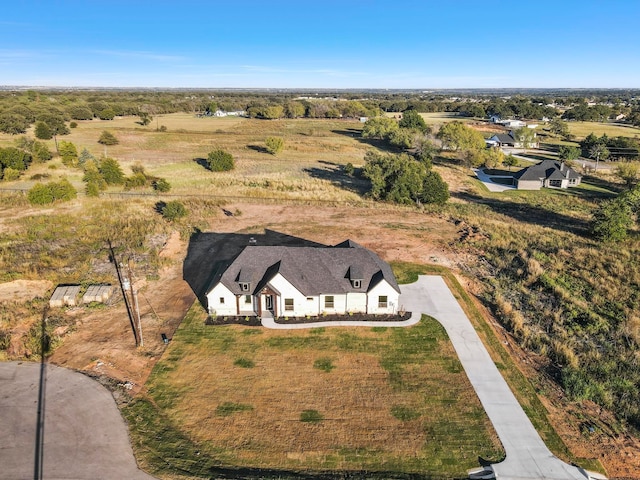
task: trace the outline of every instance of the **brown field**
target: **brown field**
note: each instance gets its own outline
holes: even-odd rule
[[[477,464],[477,455],[496,458],[500,450],[499,443],[440,326],[435,321],[424,319],[421,325],[404,332],[387,329],[316,329],[300,332],[272,331],[256,327],[229,326],[215,327],[203,325],[206,315],[199,307],[184,321],[147,385],[149,395],[173,424],[188,432],[196,445],[216,447],[206,452],[226,464],[285,470],[358,470],[420,472],[440,477],[459,474]],[[301,422],[301,412],[314,409],[324,417],[317,423]],[[329,359],[335,369],[327,372],[314,368],[314,360]],[[243,406],[237,412],[225,413],[220,407],[229,404]],[[242,368],[236,364],[239,358],[252,361],[250,368]],[[401,420],[392,413],[399,408],[411,417]],[[403,347],[415,349],[419,345],[419,353],[405,355]]]
[[[141,162],[149,173],[168,179],[173,187],[171,195],[181,196],[190,213],[182,223],[168,224],[153,211],[154,202],[170,196],[130,199],[84,198],[51,207],[31,207],[23,197],[2,194],[0,206],[0,280],[15,298],[32,297],[31,287],[8,282],[27,280],[57,282],[84,282],[115,278],[104,247],[104,236],[121,232],[121,252],[131,254],[138,261],[136,274],[144,299],[141,306],[146,335],[144,348],[135,349],[123,303],[103,308],[64,309],[53,313],[66,321],[59,332],[61,344],[49,360],[55,363],[134,384],[131,392],[146,399],[142,388],[154,365],[179,346],[176,341],[167,352],[158,335],[175,331],[194,298],[182,272],[190,235],[196,228],[206,232],[261,233],[265,228],[329,244],[350,238],[379,253],[387,261],[399,260],[450,267],[476,297],[486,299],[482,281],[500,272],[484,270],[489,247],[500,259],[520,250],[531,237],[556,248],[560,241],[569,252],[572,241],[585,260],[603,254],[565,229],[581,229],[589,217],[593,200],[602,195],[586,186],[574,195],[562,192],[497,195],[486,193],[468,171],[451,159],[442,157],[435,167],[449,184],[453,197],[444,209],[431,210],[372,203],[358,195],[364,185],[342,174],[340,167],[348,162],[361,166],[366,150],[373,147],[356,136],[362,125],[356,121],[302,120],[263,121],[233,118],[200,118],[182,113],[158,117],[157,124],[167,126],[167,132],[156,132],[156,119],[147,127],[140,127],[133,118],[82,122],[64,139],[99,156],[105,151],[96,141],[102,130],[114,132],[121,144],[107,148],[107,154],[120,160],[128,175],[132,164]],[[208,445],[212,429],[217,441],[238,445],[236,437],[226,439],[223,427],[232,429],[247,444],[246,453],[228,452],[221,457],[290,468],[303,463],[322,469],[356,464],[395,469],[394,456],[414,452],[427,437],[413,425],[379,414],[366,417],[389,427],[379,436],[367,436],[364,427],[353,424],[353,415],[327,416],[327,424],[299,424],[299,410],[284,415],[247,386],[261,367],[242,371],[248,376],[236,379],[231,373],[234,359],[223,351],[208,352],[204,362],[195,349],[185,360],[212,376],[211,365],[219,365],[224,384],[215,385],[217,397],[253,404],[255,419],[246,410],[227,417],[199,417],[180,401],[166,407],[169,415],[193,427],[188,433]],[[610,414],[594,405],[569,401],[556,386],[534,368],[545,361],[531,352],[518,350],[512,337],[483,309],[484,318],[491,323],[527,375],[535,381],[555,427],[576,456],[599,457],[613,478],[640,478],[639,442],[624,431]],[[330,385],[296,350],[282,355],[256,350],[256,365],[276,365],[268,383],[284,387],[284,374],[309,381],[305,392],[293,385],[272,394],[281,402],[290,395],[294,403],[325,412],[345,408],[336,400],[351,397],[347,385],[359,376],[356,364],[372,374],[359,384],[361,405],[379,406],[382,401],[398,402],[398,394],[380,380],[381,367],[367,354],[342,351],[332,359],[338,368],[328,375],[344,380]],[[0,328],[12,334],[11,352],[0,351],[0,358],[35,357],[18,342],[39,319],[46,294],[41,291],[33,302],[3,302]],[[2,187],[29,188],[35,181],[29,177],[40,172],[54,179],[67,176],[82,193],[82,173],[55,160],[42,165],[32,165],[20,181],[2,183]],[[234,153],[238,165],[233,173],[212,173],[193,161],[218,145]],[[260,427],[276,418],[278,428],[272,426],[271,435],[293,443],[306,435],[305,446],[275,453]],[[343,439],[347,427],[356,432],[363,451],[342,450],[338,455],[328,454],[326,448],[333,440]],[[287,147],[276,158],[260,150],[268,135],[284,136]],[[200,381],[191,374],[191,381],[180,385],[198,410],[206,410],[206,398],[199,396],[194,386]],[[247,417],[253,418],[261,445],[254,445],[239,431]],[[585,436],[581,426],[585,416],[602,420],[603,429],[595,436]],[[383,438],[397,445],[382,467],[374,454]],[[243,381],[247,399],[234,397],[233,381]],[[313,394],[331,388],[331,400],[309,401]],[[245,198],[218,200],[186,197],[193,194]],[[457,118],[438,114],[426,116],[434,124]],[[0,146],[12,145],[16,138],[0,134]],[[254,337],[277,339],[279,334],[265,332]],[[421,382],[430,382],[429,375],[417,368]],[[464,387],[464,379],[453,377],[457,387]],[[375,339],[379,333],[367,332],[362,337]],[[366,395],[371,391],[382,394],[380,398]],[[434,378],[443,379],[442,370]]]

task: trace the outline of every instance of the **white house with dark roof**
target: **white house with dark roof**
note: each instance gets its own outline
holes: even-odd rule
[[[356,313],[379,314],[397,314],[400,290],[389,265],[371,251],[348,240],[335,246],[305,247],[247,245],[236,258],[220,268],[214,276],[206,295],[208,311],[211,315],[224,316],[256,316],[295,317]]]

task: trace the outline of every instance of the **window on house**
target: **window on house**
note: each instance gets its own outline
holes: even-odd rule
[[[325,296],[325,308],[334,308],[334,296]]]
[[[224,297],[220,297],[219,299],[219,303],[222,304],[226,303],[225,302],[225,301]]]
[[[252,303],[252,299],[251,295],[245,295],[245,304],[250,304]]]
[[[285,307],[285,311],[293,311],[294,309],[294,300],[289,298],[285,298],[284,301]]]
[[[313,297],[307,297],[307,301],[313,301]]]
[[[353,280],[353,288],[357,289],[361,288],[361,280]]]
[[[386,296],[379,296],[378,299],[378,307],[381,308],[387,308],[388,304],[388,297]]]

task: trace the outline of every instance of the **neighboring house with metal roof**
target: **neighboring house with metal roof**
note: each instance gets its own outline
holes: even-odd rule
[[[352,241],[348,240],[335,246],[304,247],[247,245],[237,257],[222,266],[215,274],[206,295],[208,311],[211,315],[296,317],[354,313],[385,314],[397,314],[400,289],[389,265],[374,253]]]
[[[533,165],[518,172],[514,175],[514,184],[517,189],[530,190],[538,190],[543,187],[552,188],[566,188],[579,185],[581,181],[581,176],[574,170],[562,162],[551,160],[544,160],[538,164]]]

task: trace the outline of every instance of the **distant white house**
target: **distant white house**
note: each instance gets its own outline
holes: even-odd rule
[[[237,116],[245,116],[247,112],[243,111],[228,111],[216,110],[213,115],[216,117]]]
[[[526,126],[526,122],[525,122],[521,120],[516,120],[510,119],[508,120],[504,120],[497,123],[499,123],[507,128],[521,128]]]
[[[215,274],[206,295],[209,314],[219,316],[254,316],[297,317],[352,313],[385,314],[397,314],[400,290],[389,265],[378,257],[375,253],[349,240],[348,240],[335,246],[306,247],[249,245],[245,247],[237,257],[219,269]]]

